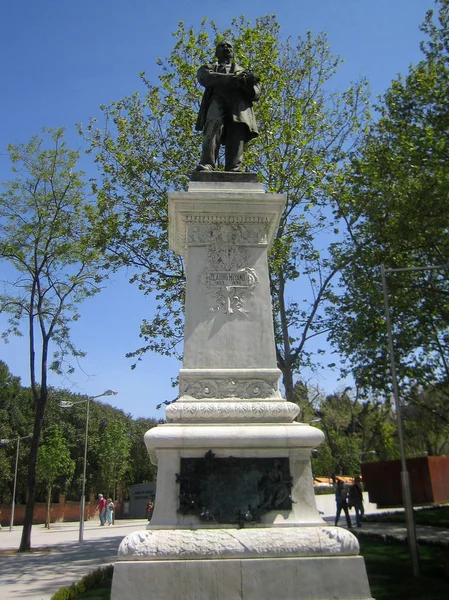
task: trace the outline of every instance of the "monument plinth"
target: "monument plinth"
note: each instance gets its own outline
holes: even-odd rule
[[[371,598],[363,559],[359,555],[358,540],[347,530],[326,525],[316,509],[310,460],[311,451],[325,439],[321,430],[295,421],[299,408],[284,399],[279,390],[279,372],[276,361],[267,254],[276,233],[285,200],[283,195],[266,193],[253,175],[197,173],[187,192],[169,194],[169,246],[184,257],[187,277],[186,290],[184,358],[179,377],[179,399],[166,409],[167,423],[149,430],[144,438],[152,462],[158,465],[156,501],[152,520],[147,529],[127,536],[121,544],[114,574],[111,600],[150,598],[154,600],[264,600],[323,599],[367,600]]]

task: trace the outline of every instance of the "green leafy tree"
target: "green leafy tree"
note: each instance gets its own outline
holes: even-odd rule
[[[117,485],[129,467],[129,460],[131,443],[129,433],[126,422],[121,419],[107,420],[101,431],[99,444],[96,448],[97,461],[99,466],[99,470],[97,478],[99,489],[103,489],[106,498],[111,497],[115,502],[116,498]]]
[[[254,107],[261,135],[248,146],[245,156],[245,169],[258,173],[268,192],[286,193],[287,201],[278,229],[270,261],[278,363],[282,373],[287,398],[294,401],[294,375],[303,366],[315,366],[307,345],[310,339],[325,332],[328,328],[323,310],[333,281],[344,259],[333,261],[329,249],[333,242],[337,243],[344,220],[334,218],[343,165],[365,128],[367,117],[366,82],[356,82],[341,94],[333,89],[332,79],[341,61],[332,55],[324,35],[313,36],[310,32],[295,40],[282,38],[279,25],[273,16],[258,18],[253,25],[242,17],[233,21],[230,29],[220,32],[213,22],[203,21],[198,30],[179,24],[173,49],[166,61],[159,60],[160,73],[158,83],[152,83],[142,73],[143,95],[136,93],[103,107],[104,123],[99,127],[94,119],[82,132],[89,143],[102,177],[94,187],[104,220],[97,233],[99,246],[108,250],[110,262],[117,268],[127,266],[134,274],[132,278],[146,294],[154,294],[157,301],[156,313],[141,325],[142,346],[128,355],[138,360],[149,350],[174,355],[183,336],[184,265],[168,248],[167,193],[171,190],[186,190],[189,175],[198,163],[201,136],[193,130],[203,91],[196,80],[196,70],[214,56],[216,40],[223,36],[232,40],[238,61],[244,67],[250,67],[260,77],[263,94]],[[292,285],[300,281],[299,292],[292,293]]]
[[[0,439],[4,441],[0,443],[0,499],[11,501],[13,493],[16,455],[16,441],[18,437],[24,438],[32,432],[33,418],[31,403],[31,391],[21,386],[19,377],[13,376],[5,362],[0,361]],[[17,480],[16,498],[25,499],[25,487],[23,483],[26,479],[25,466],[29,448],[28,440],[20,444]]]
[[[336,473],[351,475],[360,473],[361,463],[370,460],[398,458],[399,454],[395,416],[388,402],[382,402],[373,398],[367,399],[354,392],[349,388],[329,395],[303,385],[299,404],[306,421],[321,429],[325,435],[325,440],[312,454],[312,469],[315,476],[331,476]]]
[[[49,388],[48,400],[42,428],[44,437],[48,429],[52,427],[54,423],[58,423],[59,428],[64,437],[71,456],[75,463],[75,469],[72,477],[65,482],[64,491],[68,500],[79,501],[82,488],[82,482],[84,463],[85,429],[86,417],[86,396],[81,394],[75,394],[66,389],[54,388]],[[60,404],[65,402],[74,403],[74,407],[66,408]],[[89,434],[88,447],[91,442]]]
[[[128,496],[131,485],[139,483],[156,481],[157,469],[151,462],[144,441],[144,436],[147,431],[157,425],[156,420],[140,418],[133,421],[130,436],[130,451],[128,467],[123,474],[121,481],[121,488],[123,493]]]
[[[439,394],[449,400],[442,383],[449,380],[449,289],[447,271],[449,252],[449,212],[447,208],[449,193],[449,114],[447,110],[447,100],[449,93],[449,1],[438,0],[438,13],[429,10],[421,28],[427,39],[421,44],[423,60],[410,68],[407,76],[395,78],[378,108],[380,115],[362,150],[354,155],[345,193],[340,197],[340,215],[349,223],[349,233],[345,243],[334,251],[335,257],[344,256],[349,259],[342,271],[340,294],[334,296],[335,305],[331,313],[331,340],[347,359],[347,369],[352,371],[359,387],[390,393],[389,358],[379,265],[383,264],[389,269],[423,269],[388,273],[388,285],[396,362],[403,401],[407,403],[417,401],[416,389],[429,391],[436,386],[443,391]],[[444,265],[444,269],[428,269],[428,267]]]
[[[78,305],[88,297],[98,292],[103,275],[100,275],[101,253],[92,246],[91,224],[95,219],[95,210],[87,201],[81,173],[75,171],[78,153],[68,149],[63,139],[63,129],[46,131],[46,140],[34,136],[29,143],[9,147],[14,176],[10,182],[6,183],[0,196],[0,258],[11,266],[6,291],[0,297],[0,311],[9,315],[9,326],[3,334],[6,339],[13,334],[21,335],[21,324],[25,329],[29,346],[30,385],[34,404],[34,421],[27,480],[27,502],[20,551],[28,550],[31,545],[31,532],[36,492],[36,464],[43,420],[48,398],[48,370],[52,369],[59,373],[64,371],[70,356],[78,358],[83,354],[71,343],[70,324],[79,317]]]
[[[87,464],[87,479],[86,488],[89,494],[94,491],[105,491],[103,485],[111,492],[115,484],[108,484],[103,474],[103,465],[107,452],[103,440],[108,440],[107,431],[111,422],[118,422],[117,428],[124,432],[129,442],[129,454],[127,458],[127,443],[123,449],[125,462],[117,471],[119,476],[115,483],[123,498],[129,498],[129,489],[133,484],[156,480],[156,468],[151,463],[144,442],[144,433],[157,424],[155,420],[140,418],[136,419],[109,404],[90,399],[90,413]],[[75,501],[79,500],[82,487],[86,415],[86,395],[74,394],[68,390],[51,387],[48,390],[48,399],[42,426],[42,440],[53,439],[55,423],[58,423],[57,432],[75,465],[73,474],[68,477],[60,475],[55,480],[59,489],[63,489],[67,499]],[[13,376],[6,364],[0,360],[0,438],[9,442],[0,444],[0,502],[10,502],[12,498],[17,437],[26,437],[33,429],[34,416],[31,389],[20,386],[20,379]],[[16,497],[25,501],[26,461],[29,451],[29,440],[21,440]],[[47,497],[47,483],[45,479],[45,469],[41,469],[37,482],[37,499]],[[62,401],[74,404],[69,409],[61,406]],[[41,444],[38,461],[42,465],[41,456],[42,446]]]
[[[428,390],[418,389],[412,390],[403,409],[404,430],[407,443],[407,451],[410,456],[428,455],[433,456],[447,455],[449,451],[449,404],[447,400],[447,389],[443,386],[432,387]]]
[[[67,486],[67,482],[73,475],[75,468],[75,463],[70,454],[64,434],[58,426],[54,425],[46,430],[43,443],[40,448],[36,467],[37,479],[43,481],[46,487],[47,501],[46,522],[45,526],[50,530],[51,515],[50,515],[52,491],[58,480],[62,480],[59,485],[64,488]]]

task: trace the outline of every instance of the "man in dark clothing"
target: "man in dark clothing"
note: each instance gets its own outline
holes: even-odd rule
[[[355,508],[357,528],[362,526],[362,519],[364,515],[363,492],[362,493],[361,481],[360,477],[356,476],[354,482],[349,491],[348,504],[349,508],[353,507]]]
[[[347,499],[347,491],[342,480],[337,480],[337,487],[335,492],[336,506],[337,511],[335,521],[335,526],[337,526],[342,509],[345,514],[348,528],[352,528],[352,525],[349,513]]]
[[[258,135],[257,126],[252,105],[260,96],[260,89],[258,80],[252,72],[246,71],[234,62],[234,56],[231,43],[227,40],[223,40],[216,47],[216,62],[202,66],[198,71],[197,76],[199,83],[206,88],[203,97],[196,124],[196,130],[203,131],[203,142],[201,159],[197,171],[213,170],[217,160],[220,144],[225,144],[225,171],[239,172],[242,162],[245,143]]]

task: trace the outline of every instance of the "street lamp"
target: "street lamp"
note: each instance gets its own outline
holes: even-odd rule
[[[14,519],[15,505],[16,489],[18,469],[18,462],[19,454],[20,440],[24,439],[28,439],[32,437],[32,434],[28,434],[30,435],[18,437],[14,439],[1,439],[0,444],[7,444],[11,442],[16,440],[17,444],[16,449],[15,472],[14,479],[12,500],[11,515],[9,532],[13,530]]]
[[[61,401],[59,405],[63,408],[68,408],[81,403],[86,402],[86,412],[85,435],[84,458],[83,466],[82,489],[80,508],[79,542],[83,543],[84,523],[85,501],[86,469],[87,465],[88,431],[89,417],[89,409],[90,401],[105,396],[117,395],[118,392],[109,389],[101,394],[91,397],[87,397],[87,400],[83,400],[75,402],[65,401]]]
[[[370,455],[375,455],[378,453],[374,450],[369,450],[371,451],[366,451],[359,453],[360,457],[360,458],[365,455],[369,454]]]

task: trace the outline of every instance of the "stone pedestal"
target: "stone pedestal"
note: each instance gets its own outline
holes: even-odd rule
[[[371,595],[357,540],[348,530],[327,526],[316,509],[310,461],[310,452],[324,440],[321,430],[294,421],[299,407],[283,399],[279,390],[279,373],[276,362],[267,257],[284,205],[284,195],[266,193],[253,177],[213,173],[191,182],[188,192],[169,194],[169,246],[184,257],[187,273],[184,358],[179,377],[180,399],[166,409],[166,423],[148,431],[144,439],[153,463],[158,465],[157,494],[152,521],[147,530],[133,533],[123,540],[114,572],[111,600],[147,598],[154,600],[263,600],[324,599],[369,600]]]

